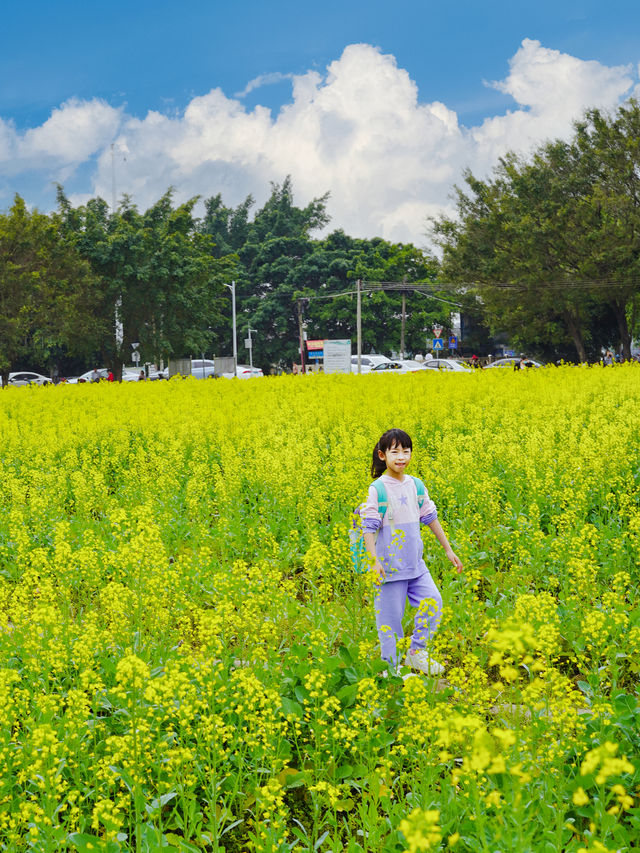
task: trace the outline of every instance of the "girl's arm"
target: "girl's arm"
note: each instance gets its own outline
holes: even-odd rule
[[[364,531],[363,536],[363,540],[367,551],[371,559],[373,569],[381,581],[385,576],[385,571],[383,566],[376,554],[376,533]]]
[[[446,556],[455,567],[458,573],[461,573],[463,569],[463,565],[461,561],[454,552],[446,536],[438,519],[436,518],[427,524],[438,541],[445,551]],[[365,546],[366,544],[366,533],[365,535]]]

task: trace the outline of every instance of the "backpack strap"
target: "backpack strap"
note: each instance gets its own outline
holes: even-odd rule
[[[423,482],[420,478],[410,475],[414,482],[415,483],[418,501],[418,507],[421,509],[425,501],[426,495],[426,488]]]
[[[372,482],[376,490],[378,498],[378,511],[383,520],[388,508],[388,502],[386,488],[380,479],[378,479]]]

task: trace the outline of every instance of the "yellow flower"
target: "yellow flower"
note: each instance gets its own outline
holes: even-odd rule
[[[438,825],[439,811],[435,810],[424,810],[416,808],[404,819],[399,823],[399,829],[404,837],[406,845],[405,853],[419,853],[433,849],[441,843],[441,830]]]
[[[582,787],[578,787],[572,796],[572,801],[574,805],[578,806],[582,806],[587,805],[590,801],[589,797],[586,793]]]

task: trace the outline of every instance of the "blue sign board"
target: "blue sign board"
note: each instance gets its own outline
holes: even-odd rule
[[[457,336],[453,335],[449,336],[448,347],[451,351],[458,348],[458,341]]]
[[[443,350],[444,348],[444,343],[443,339],[439,338],[434,338],[432,341],[432,349],[435,350]]]
[[[309,352],[308,353],[308,357],[311,359],[317,359],[324,358],[324,350],[314,350]]]

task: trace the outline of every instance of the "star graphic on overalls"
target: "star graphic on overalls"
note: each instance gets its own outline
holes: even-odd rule
[[[402,495],[399,500],[401,504],[406,505],[408,502],[406,495]]]

